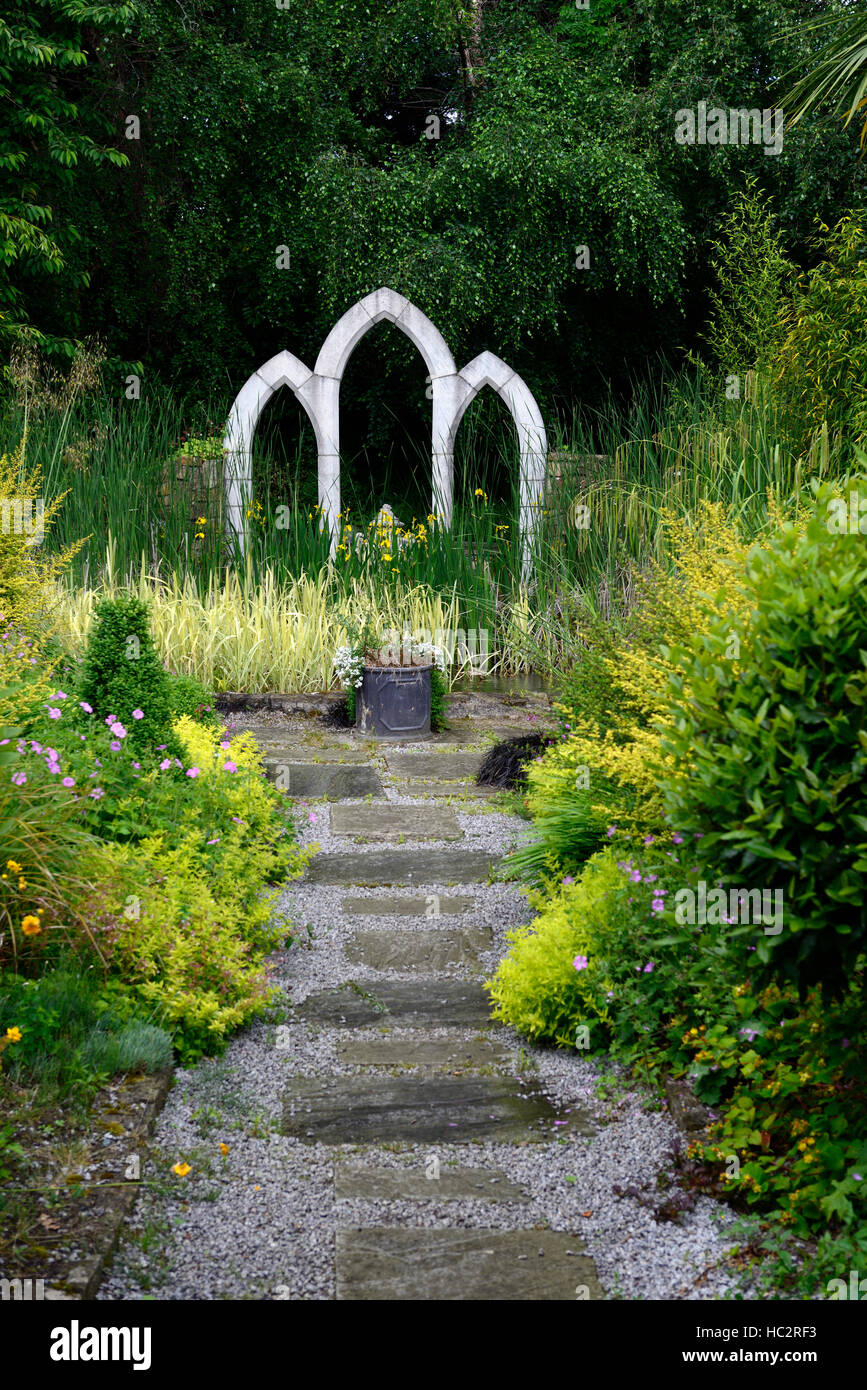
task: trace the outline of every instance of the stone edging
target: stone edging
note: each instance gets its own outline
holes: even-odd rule
[[[131,1179],[124,1183],[104,1184],[95,1183],[85,1188],[88,1200],[96,1195],[99,1205],[92,1215],[92,1227],[87,1233],[92,1242],[92,1251],[85,1260],[70,1265],[65,1274],[52,1278],[52,1286],[45,1289],[45,1298],[59,1300],[90,1300],[95,1297],[106,1265],[115,1250],[124,1222],[138,1197],[139,1181]],[[152,1132],[158,1115],[173,1083],[173,1067],[154,1074],[142,1077],[125,1091],[124,1100],[130,1103],[129,1123],[124,1136],[128,1143],[124,1160],[137,1156],[142,1167],[145,1159],[140,1149]],[[90,1122],[97,1127],[104,1114],[96,1108]]]
[[[696,1098],[688,1078],[665,1075],[664,1084],[669,1113],[674,1124],[691,1142],[706,1141],[708,1128],[711,1123],[710,1110]]]
[[[214,696],[214,707],[221,713],[262,710],[282,712],[288,714],[326,714],[330,706],[341,699],[344,692],[337,690],[333,692],[303,693],[272,693],[220,692]],[[456,717],[479,717],[496,716],[511,709],[519,709],[529,706],[547,711],[551,704],[550,697],[544,693],[529,691],[522,695],[464,692],[455,692],[446,697],[448,712]]]

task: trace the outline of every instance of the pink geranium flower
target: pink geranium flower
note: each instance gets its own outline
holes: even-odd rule
[[[133,719],[138,720],[142,719],[144,716],[144,712],[140,709],[136,709],[132,711],[132,715]]]

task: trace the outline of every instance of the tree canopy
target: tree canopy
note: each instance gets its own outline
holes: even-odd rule
[[[749,179],[759,181],[792,263],[809,268],[814,226],[863,201],[867,179],[856,128],[809,110],[774,156],[759,144],[679,144],[674,137],[677,111],[699,105],[774,110],[793,68],[808,71],[826,39],[805,21],[851,13],[841,0],[594,0],[587,7],[525,0],[274,0],[142,0],[94,6],[79,0],[13,0],[13,18],[0,22],[0,213],[3,307],[56,342],[98,325],[112,353],[192,390],[231,391],[270,354],[287,346],[310,362],[336,315],[383,283],[407,295],[439,325],[460,361],[486,347],[506,357],[549,405],[592,396],[601,380],[621,382],[659,356],[672,357],[697,343],[714,278],[711,253],[720,225]],[[386,391],[399,409],[420,366],[387,334],[370,349],[384,370],[385,386],[356,383],[358,392]]]

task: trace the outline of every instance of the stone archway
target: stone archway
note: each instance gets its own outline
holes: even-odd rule
[[[523,380],[495,355],[484,351],[458,372],[448,346],[436,326],[403,295],[383,287],[360,300],[337,321],[322,346],[313,371],[287,350],[277,354],[247,380],[233,404],[225,439],[226,461],[227,522],[242,554],[245,536],[244,495],[251,493],[253,436],[263,409],[278,389],[288,385],[310,417],[318,445],[318,500],[328,521],[333,559],[338,538],[340,505],[339,394],[343,373],[354,348],[369,329],[383,319],[393,323],[415,343],[429,370],[432,400],[432,509],[449,528],[453,513],[454,446],[457,429],[469,403],[484,385],[490,385],[502,398],[513,416],[518,434],[521,460],[520,529],[522,544],[522,577],[530,577],[538,507],[544,493],[547,445],[544,426],[537,403]]]

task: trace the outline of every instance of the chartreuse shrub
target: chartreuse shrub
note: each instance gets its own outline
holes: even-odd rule
[[[671,717],[661,745],[665,759],[658,770],[668,820],[683,833],[700,834],[700,861],[707,879],[728,888],[781,892],[784,906],[783,930],[757,933],[753,976],[765,982],[786,978],[802,989],[822,982],[826,995],[844,990],[867,946],[867,548],[864,535],[839,531],[838,487],[815,483],[815,510],[805,524],[783,523],[775,535],[747,555],[740,587],[745,603],[739,613],[719,618],[680,649],[669,685]],[[843,484],[846,517],[850,489],[867,497],[867,478]]]
[[[531,924],[509,931],[510,950],[486,985],[496,1006],[494,1015],[533,1040],[583,1048],[613,1047],[621,1056],[634,1059],[646,1052],[650,1043],[665,1041],[665,1023],[682,997],[685,974],[689,972],[672,942],[665,946],[660,926],[669,896],[687,875],[681,866],[680,844],[654,841],[644,855],[612,846],[590,857],[576,880],[569,876],[544,891],[531,891],[529,896],[538,913]],[[709,975],[705,969],[694,982],[697,994],[718,993],[718,970]]]
[[[96,718],[104,720],[112,714],[126,731],[127,747],[143,752],[151,752],[160,746],[177,755],[179,751],[171,726],[172,704],[169,679],[159,659],[150,633],[148,607],[140,600],[130,595],[99,602],[88,639],[78,685],[79,698],[90,705]]]
[[[534,1041],[610,1053],[648,1081],[665,1072],[690,1075],[698,1097],[717,1112],[708,1140],[691,1147],[689,1159],[700,1159],[713,1174],[718,1191],[779,1221],[801,1236],[824,1229],[855,1230],[867,1220],[867,1018],[860,965],[842,997],[831,1000],[819,985],[800,999],[794,986],[761,985],[755,974],[757,932],[727,920],[678,926],[673,897],[685,884],[695,888],[700,870],[691,845],[675,832],[670,839],[637,850],[609,848],[590,858],[577,878],[529,898],[539,911],[531,924],[509,932],[510,950],[487,985],[496,1017]]]
[[[694,519],[662,517],[672,559],[670,567],[657,562],[635,576],[636,600],[634,610],[620,633],[606,633],[598,622],[588,628],[589,660],[579,659],[565,683],[560,706],[565,737],[529,767],[526,803],[534,823],[534,838],[507,859],[502,872],[535,881],[547,872],[574,871],[603,841],[611,825],[634,834],[660,833],[665,827],[664,807],[656,778],[661,760],[659,726],[667,711],[667,689],[672,663],[667,647],[714,623],[729,623],[744,601],[731,579],[746,553],[747,542],[719,505],[705,504]]]
[[[238,882],[230,872],[214,877],[191,839],[169,844],[165,836],[153,836],[134,846],[106,845],[100,855],[100,886],[94,900],[114,909],[117,925],[110,946],[110,968],[128,982],[170,1032],[183,1063],[223,1050],[229,1034],[262,1010],[272,999],[264,958],[288,937],[287,925],[270,920],[277,893],[250,892],[247,847],[232,860]]]
[[[138,806],[139,820],[136,836],[127,843],[105,842],[87,861],[93,890],[87,904],[91,918],[104,924],[98,942],[111,970],[129,982],[171,1032],[183,1062],[223,1049],[229,1033],[263,1009],[271,999],[264,957],[289,936],[286,924],[271,920],[276,893],[263,887],[302,873],[311,853],[297,847],[287,801],[260,773],[260,755],[251,733],[221,740],[219,730],[184,716],[174,726],[184,756],[185,772],[172,766],[153,770],[117,809],[117,817],[129,817]]]
[[[62,494],[45,504],[40,469],[26,467],[24,437],[15,451],[0,455],[0,503],[3,509],[3,524],[0,528],[0,614],[3,620],[25,629],[32,636],[44,629],[51,615],[54,585],[85,542],[81,541],[70,544],[48,557],[42,541],[66,494]]]

